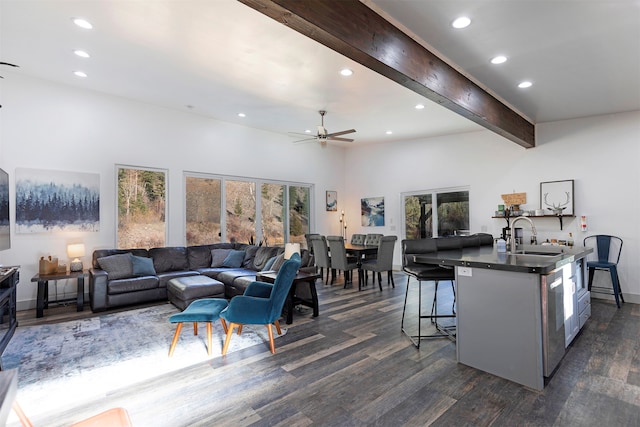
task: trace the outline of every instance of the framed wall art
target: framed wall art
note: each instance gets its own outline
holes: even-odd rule
[[[337,211],[337,191],[326,191],[326,211]]]
[[[100,215],[100,174],[34,169],[16,168],[16,233],[31,233],[65,231],[84,231],[95,232],[99,231]]]
[[[384,226],[384,197],[374,197],[370,198],[361,198],[361,226]]]
[[[562,181],[540,182],[540,208],[545,210],[545,214],[550,214],[572,216],[574,215],[574,180],[566,180]]]

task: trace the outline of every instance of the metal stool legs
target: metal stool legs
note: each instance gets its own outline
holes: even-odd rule
[[[620,300],[623,304],[625,302],[620,285],[616,265],[611,266],[606,268],[600,268],[592,267],[588,268],[589,272],[588,283],[588,290],[591,292],[598,293],[613,294],[618,308],[621,308]],[[602,287],[594,286],[592,288],[592,285],[595,273],[595,270],[609,270],[610,275],[612,284],[613,292],[608,291],[608,289]]]
[[[422,281],[418,279],[418,331],[417,335],[412,335],[404,329],[404,321],[410,284],[411,276],[408,276],[407,286],[405,296],[401,324],[401,329],[403,333],[407,335],[414,345],[419,349],[421,340],[424,339],[445,337],[455,341],[456,333],[456,325],[446,326],[439,323],[437,319],[444,318],[456,318],[455,311],[450,314],[438,314],[437,307],[437,300],[438,280],[435,281],[434,300],[433,300],[431,313],[427,315],[422,314]],[[421,327],[422,319],[429,318],[436,329],[436,333],[427,335],[422,335],[422,329]]]

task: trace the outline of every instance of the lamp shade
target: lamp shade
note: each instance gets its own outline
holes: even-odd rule
[[[75,259],[76,258],[83,257],[85,254],[85,246],[82,242],[78,244],[71,244],[67,246],[67,251],[69,258]]]
[[[285,246],[284,258],[289,260],[294,253],[300,254],[300,244],[298,243],[286,243]]]

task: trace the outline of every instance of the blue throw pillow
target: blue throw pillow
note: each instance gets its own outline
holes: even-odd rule
[[[275,257],[272,257],[266,262],[264,267],[263,267],[262,271],[270,271],[277,257],[278,256],[273,256]]]
[[[142,276],[157,275],[153,264],[153,260],[151,258],[136,256],[132,256],[133,274],[135,276]]]
[[[244,260],[245,252],[241,250],[231,250],[223,262],[222,267],[234,268],[238,268],[242,266],[243,260]]]

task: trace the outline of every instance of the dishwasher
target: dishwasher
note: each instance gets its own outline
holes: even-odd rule
[[[570,268],[570,265],[566,265],[546,275],[541,275],[542,321],[543,355],[543,375],[548,378],[558,365],[565,353],[565,333],[563,272],[565,268]]]

